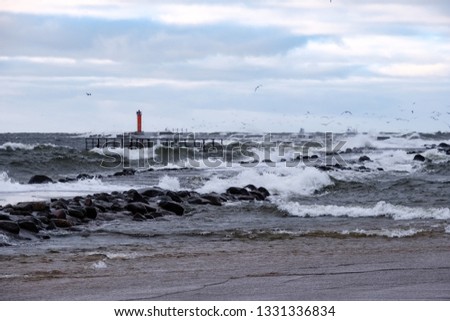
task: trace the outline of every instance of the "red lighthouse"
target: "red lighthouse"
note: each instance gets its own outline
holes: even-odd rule
[[[141,134],[142,132],[142,113],[139,109],[137,112],[137,134]]]

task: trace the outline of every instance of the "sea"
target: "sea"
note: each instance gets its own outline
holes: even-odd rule
[[[7,204],[91,195],[157,187],[175,192],[185,190],[201,193],[225,193],[229,187],[244,187],[250,184],[268,189],[270,196],[264,201],[229,201],[220,206],[204,205],[188,206],[184,216],[166,216],[152,220],[138,221],[121,217],[93,221],[73,229],[56,229],[45,231],[46,238],[31,234],[16,236],[0,229],[0,254],[5,255],[27,255],[41,251],[74,249],[103,254],[96,262],[87,262],[92,269],[106,269],[111,259],[131,259],[140,254],[135,250],[142,245],[151,246],[162,255],[182,244],[189,244],[196,249],[212,242],[227,242],[237,247],[254,243],[269,245],[273,241],[300,239],[307,244],[309,240],[315,240],[310,244],[332,244],[333,240],[363,240],[365,244],[378,243],[383,245],[383,251],[389,252],[390,240],[402,240],[409,243],[427,245],[448,243],[450,239],[450,141],[450,133],[272,133],[251,133],[220,132],[195,134],[201,137],[216,138],[216,145],[208,149],[173,145],[165,146],[162,141],[149,148],[131,149],[116,147],[86,146],[86,139],[98,137],[92,134],[68,133],[0,133],[0,214]],[[55,182],[43,184],[29,184],[30,177],[37,174],[49,176]],[[132,168],[134,175],[113,175]]]

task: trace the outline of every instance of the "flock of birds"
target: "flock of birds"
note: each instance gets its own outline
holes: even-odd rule
[[[406,113],[410,115],[410,117],[404,116],[386,120],[386,124],[390,124],[394,121],[399,122],[409,122],[413,120],[417,119],[417,117],[415,112],[416,102],[413,102],[410,108],[406,109],[399,106],[399,110],[404,114]],[[325,127],[333,123],[337,125],[343,125],[341,122],[337,121],[339,118],[345,117],[349,117],[353,116],[353,112],[349,110],[345,110],[340,113],[341,117],[319,116],[322,121],[320,124]],[[447,125],[450,129],[450,123],[443,119],[444,113],[437,111],[432,111],[429,115],[430,118],[435,121],[441,121]],[[249,129],[249,127],[253,127],[255,124],[250,124],[249,122],[245,122],[241,121],[241,129]],[[381,116],[374,114],[365,113],[364,115],[368,117],[373,117],[384,118],[387,116]],[[263,86],[263,84],[258,84],[253,91],[256,94]],[[308,110],[304,115],[306,119],[314,115]],[[86,92],[86,96],[90,97],[93,94],[90,92]],[[206,128],[209,126],[205,123],[199,126]],[[446,114],[450,116],[450,111],[447,111]],[[193,117],[191,121],[196,121]],[[450,108],[450,105],[446,107]],[[282,115],[287,117],[285,114]],[[251,121],[254,123],[255,120]],[[238,115],[235,116],[238,118]]]

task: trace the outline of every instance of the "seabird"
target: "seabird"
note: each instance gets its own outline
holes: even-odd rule
[[[346,114],[352,115],[353,114],[349,111],[347,110],[343,112],[342,111],[341,115]]]
[[[92,94],[87,92],[86,94],[87,96],[91,96]]]
[[[254,92],[256,92],[261,86],[262,88],[262,84],[259,85],[255,87]]]

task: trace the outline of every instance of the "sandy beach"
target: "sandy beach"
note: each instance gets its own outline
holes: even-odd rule
[[[212,242],[199,245],[189,243],[163,250],[150,246],[120,246],[113,249],[115,254],[111,256],[112,249],[85,250],[63,249],[34,254],[10,254],[1,256],[0,299],[5,300],[255,300],[450,300],[450,255],[445,239],[435,239],[433,243],[422,242],[420,238],[410,239],[393,239],[379,238],[370,240],[355,238],[298,238],[289,240],[228,242]],[[383,250],[389,242],[390,252]],[[319,247],[323,249],[319,252],[315,251]]]

